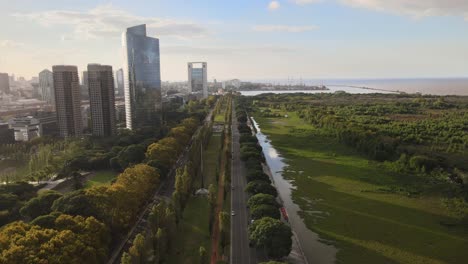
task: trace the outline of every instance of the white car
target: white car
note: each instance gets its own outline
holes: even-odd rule
[[[235,216],[235,212],[233,211],[231,211],[231,215],[234,216]]]

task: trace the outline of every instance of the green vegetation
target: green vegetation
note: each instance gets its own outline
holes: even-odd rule
[[[266,95],[250,99],[252,112],[263,133],[267,135],[288,165],[283,174],[285,178],[292,180],[297,189],[293,191],[293,199],[300,207],[307,226],[325,238],[335,241],[339,251],[337,257],[339,262],[348,263],[464,263],[468,256],[468,242],[466,190],[467,140],[466,132],[467,126],[468,98],[462,97],[437,98],[412,95],[302,95]]]
[[[94,186],[106,185],[112,183],[110,182],[116,178],[116,173],[112,171],[106,170],[104,171],[98,171],[94,173],[94,176],[86,182],[85,188],[90,188]]]
[[[0,229],[0,263],[61,263],[65,261],[71,263],[106,263],[110,247],[118,244],[120,240],[134,224],[137,217],[152,199],[155,192],[163,179],[194,135],[193,148],[188,152],[193,165],[185,168],[177,177],[182,180],[181,188],[177,190],[180,199],[169,205],[159,203],[151,212],[147,223],[152,233],[137,237],[134,247],[122,257],[124,262],[156,263],[165,261],[169,252],[173,250],[176,226],[176,211],[182,212],[192,190],[192,181],[199,169],[200,159],[197,151],[210,132],[204,125],[195,136],[194,134],[216,98],[211,97],[206,100],[191,102],[187,113],[192,117],[181,120],[164,132],[166,136],[162,140],[160,131],[123,131],[114,138],[91,138],[55,141],[48,139],[40,138],[31,142],[0,146],[0,154],[8,160],[29,160],[30,171],[36,173],[23,176],[28,179],[47,179],[57,172],[58,177],[72,177],[78,188],[81,178],[79,170],[100,171],[89,188],[81,189],[61,195],[53,192],[43,192],[37,195],[37,188],[27,183],[11,183],[0,186],[1,203],[0,214],[1,224],[7,224]],[[112,183],[101,184],[113,178],[108,170],[110,167],[121,172]],[[153,246],[142,251],[142,244]],[[20,219],[24,221],[11,222]]]
[[[267,256],[274,259],[278,259],[289,255],[292,247],[292,234],[291,227],[280,221],[280,215],[279,206],[276,201],[277,191],[268,176],[264,173],[262,163],[266,161],[262,152],[262,148],[259,144],[257,137],[252,135],[252,131],[250,127],[247,123],[249,119],[246,110],[237,111],[238,128],[241,136],[239,141],[241,145],[241,160],[244,161],[247,171],[246,177],[248,181],[245,191],[250,195],[248,202],[251,217],[254,221],[249,227],[249,244],[264,251]],[[238,102],[238,107],[242,109],[246,106]]]
[[[210,253],[210,243],[209,216],[210,206],[205,197],[198,196],[200,197],[192,197],[189,201],[183,213],[183,219],[179,225],[174,242],[177,246],[168,259],[168,263],[180,264],[184,263],[189,264],[198,262],[199,256],[199,247],[202,246]]]

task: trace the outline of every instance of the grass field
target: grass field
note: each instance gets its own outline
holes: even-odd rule
[[[174,243],[175,245],[175,250],[168,259],[168,264],[186,264],[199,263],[199,249],[201,245],[206,249],[209,255],[210,250],[209,215],[210,206],[206,197],[191,197],[184,211],[183,218],[179,225]]]
[[[117,175],[118,174],[113,171],[108,170],[105,170],[101,171],[96,171],[94,176],[93,176],[86,182],[85,187],[85,188],[89,188],[95,186],[105,185],[106,184],[110,184],[110,183]]]
[[[188,202],[184,212],[183,218],[179,225],[175,241],[176,249],[171,255],[168,262],[175,264],[184,263],[188,264],[195,263],[199,263],[199,250],[200,246],[204,246],[209,257],[211,242],[209,228],[209,220],[210,206],[207,197],[191,197]],[[210,183],[216,186],[217,169],[218,158],[220,154],[219,150],[221,146],[221,138],[220,134],[213,134],[209,142],[208,146],[204,152],[204,184],[207,189]],[[201,183],[201,179],[197,178],[194,183],[195,188],[200,188]]]
[[[271,139],[272,143],[284,158],[288,166],[283,175],[292,180],[297,189],[293,193],[293,198],[300,207],[307,226],[325,238],[335,241],[338,249],[337,263],[465,263],[468,258],[468,232],[458,227],[449,227],[440,223],[454,223],[455,219],[450,218],[441,201],[441,197],[427,194],[412,198],[404,192],[391,192],[385,191],[393,188],[405,190],[419,185],[424,181],[411,175],[396,175],[386,170],[382,164],[368,160],[349,148],[337,143],[333,139],[316,132],[314,127],[304,122],[294,113],[287,113],[290,118],[263,118],[256,115],[256,120],[260,125],[261,130]]]

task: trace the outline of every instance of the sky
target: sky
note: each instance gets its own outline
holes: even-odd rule
[[[0,72],[5,72],[28,78],[35,76],[42,70],[58,64],[78,65],[79,71],[85,70],[88,63],[111,64],[115,70],[122,67],[121,33],[128,27],[140,24],[147,24],[149,36],[160,38],[161,66],[161,77],[163,81],[182,81],[187,79],[187,61],[208,61],[208,79],[224,80],[234,78],[244,79],[331,78],[375,78],[468,77],[468,0],[234,0],[117,0],[113,1],[69,0],[0,0]]]

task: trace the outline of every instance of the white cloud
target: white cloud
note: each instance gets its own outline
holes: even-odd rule
[[[289,0],[292,2],[299,5],[303,5],[317,3],[323,1],[321,0]]]
[[[191,22],[151,17],[144,17],[131,14],[124,10],[118,9],[111,5],[102,5],[87,11],[82,12],[78,11],[56,10],[32,13],[17,13],[12,16],[22,19],[28,19],[39,23],[45,26],[62,25],[70,25],[73,27],[73,37],[78,38],[117,37],[128,27],[140,24],[147,24],[148,34],[158,36],[171,36],[185,38],[201,37],[208,34],[208,30],[204,27],[198,24]],[[67,33],[62,39],[70,39],[72,36]]]
[[[410,16],[415,18],[419,18],[431,16],[463,16],[468,21],[468,0],[339,0],[343,3],[355,7],[364,8],[381,11]]]
[[[311,31],[319,29],[319,27],[315,25],[299,26],[279,25],[257,25],[252,28],[254,31],[265,32],[280,32],[299,33],[309,31]]]
[[[271,10],[276,10],[280,8],[280,3],[277,1],[271,1],[268,6],[268,9]]]
[[[24,43],[19,42],[6,39],[8,40],[0,40],[0,47],[7,48],[14,48],[23,47],[24,45]]]

